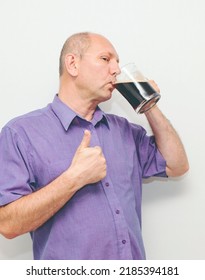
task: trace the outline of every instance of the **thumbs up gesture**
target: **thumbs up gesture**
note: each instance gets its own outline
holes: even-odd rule
[[[87,184],[95,183],[99,181],[105,177],[106,175],[106,161],[101,148],[98,146],[92,147],[88,146],[90,145],[91,137],[91,133],[89,130],[85,130],[83,138],[79,146],[76,151],[71,164],[69,168],[70,174],[75,177],[77,184],[77,188],[79,189]]]

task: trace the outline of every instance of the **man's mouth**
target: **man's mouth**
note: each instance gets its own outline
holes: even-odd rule
[[[116,80],[112,80],[109,82],[107,83],[110,84],[113,88],[114,90],[115,86]]]

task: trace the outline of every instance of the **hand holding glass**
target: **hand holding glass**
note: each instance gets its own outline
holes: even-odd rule
[[[159,100],[161,96],[151,85],[149,82],[137,68],[135,64],[134,63],[130,63],[121,68],[121,74],[117,76],[117,80],[115,86],[118,91],[123,95],[137,113],[143,113],[147,111],[153,107]]]

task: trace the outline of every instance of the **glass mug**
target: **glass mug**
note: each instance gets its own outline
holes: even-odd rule
[[[137,68],[135,64],[131,63],[126,65],[121,68],[121,73],[117,76],[117,80],[115,84],[115,88],[120,92],[131,105],[136,112],[139,113],[143,113],[147,111],[153,107],[159,100],[161,96],[151,85],[149,82]]]

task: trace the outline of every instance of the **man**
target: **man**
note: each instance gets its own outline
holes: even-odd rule
[[[153,131],[154,136],[148,137],[145,130],[140,126],[130,123],[123,118],[102,112],[97,105],[111,98],[116,77],[120,72],[118,54],[110,42],[101,35],[90,33],[79,33],[72,36],[65,42],[60,58],[60,84],[59,93],[55,96],[54,101],[45,108],[27,114],[10,121],[2,130],[0,138],[0,233],[9,239],[30,232],[33,241],[34,259],[145,259],[145,255],[141,232],[141,192],[142,178],[153,176],[180,176],[188,170],[188,161],[182,144],[174,129],[156,106],[145,114]]]

